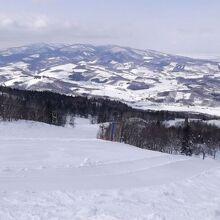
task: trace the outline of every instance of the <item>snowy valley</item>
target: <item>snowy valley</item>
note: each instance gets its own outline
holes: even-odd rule
[[[98,46],[79,44],[35,44],[21,47],[8,49],[0,51],[0,81],[1,85],[15,88],[40,91],[45,90],[70,95],[79,95],[107,97],[115,100],[119,100],[136,108],[158,110],[197,112],[214,115],[220,115],[220,63],[217,61],[206,60],[177,56],[150,50],[140,50],[112,45],[108,46]]]

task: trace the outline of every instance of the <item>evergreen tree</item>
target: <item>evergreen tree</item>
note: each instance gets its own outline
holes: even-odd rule
[[[181,154],[186,154],[184,155],[190,156],[192,155],[192,151],[191,147],[192,143],[191,138],[191,130],[188,119],[187,117],[185,120],[183,131],[182,140]]]

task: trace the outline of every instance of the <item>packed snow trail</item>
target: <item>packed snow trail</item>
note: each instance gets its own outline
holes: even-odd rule
[[[211,159],[202,160],[198,158],[170,155],[141,149],[123,144],[104,141],[96,139],[98,126],[89,124],[87,119],[77,119],[75,127],[60,127],[52,126],[41,123],[20,121],[16,122],[0,122],[0,219],[6,220],[11,219],[26,220],[39,219],[43,220],[54,219],[64,220],[69,219],[113,220],[180,219],[220,219],[220,163]]]

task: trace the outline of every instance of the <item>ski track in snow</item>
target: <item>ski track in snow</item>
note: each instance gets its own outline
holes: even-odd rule
[[[114,143],[96,139],[98,125],[89,125],[87,119],[77,119],[75,128],[68,127],[64,128],[38,123],[21,121],[6,123],[0,122],[0,220],[102,220],[172,220],[205,219],[216,220],[220,219],[220,163],[211,159],[202,160],[198,158],[171,155],[154,152],[119,143]]]

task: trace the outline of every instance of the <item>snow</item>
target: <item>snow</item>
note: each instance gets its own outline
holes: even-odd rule
[[[0,70],[1,74],[0,81],[2,85],[10,86],[21,89],[43,89],[58,93],[62,86],[62,93],[73,96],[82,94],[92,96],[103,96],[119,100],[139,108],[145,109],[183,111],[188,111],[198,113],[205,113],[213,115],[220,116],[220,104],[218,100],[219,89],[218,84],[220,77],[219,62],[208,61],[175,56],[151,50],[145,51],[117,46],[110,46],[98,47],[90,45],[76,44],[78,45],[60,44],[37,44],[0,51],[0,56],[11,55],[6,59],[2,59]],[[134,86],[128,86],[134,83],[140,83],[141,87],[133,90]],[[51,50],[56,50],[56,53],[51,53]],[[80,77],[73,78],[74,74]],[[123,62],[118,58],[122,57]]]
[[[33,58],[39,58],[40,56],[40,54],[34,54],[29,57]]]
[[[176,126],[177,127],[183,125],[184,121],[185,121],[185,119],[177,118],[173,120],[170,120],[164,121],[164,124],[168,127]],[[209,125],[214,125],[220,128],[220,120],[203,120],[192,118],[193,119],[189,119],[189,121],[200,121],[204,123],[211,124]]]
[[[87,72],[87,70],[85,69],[74,69],[73,72],[82,73]]]
[[[110,48],[108,49],[114,53],[119,53],[122,52],[120,53],[127,52],[127,49],[123,48],[119,46],[113,46]]]
[[[13,84],[19,81],[19,77],[17,78],[15,78],[8,81],[3,84],[6,86],[10,86],[8,87],[15,85]]]
[[[36,76],[32,77],[28,77],[32,79],[28,79],[28,80],[24,82],[24,85],[28,86],[26,87],[29,88],[33,85],[37,85],[36,84],[44,82],[44,83],[48,82],[49,84],[51,82],[50,79],[49,79],[45,77],[36,78]],[[39,77],[38,75],[37,77]]]
[[[140,102],[132,103],[127,102],[127,104],[135,108],[139,109],[150,110],[166,111],[183,112],[189,112],[206,114],[211,115],[220,116],[220,107],[215,107],[195,105],[191,105],[186,106],[178,103],[172,103],[174,104],[168,103],[165,104],[161,103],[156,103],[144,101],[138,101]]]
[[[220,120],[209,120],[209,124],[215,125],[216,126],[220,128]]]
[[[177,101],[183,99],[187,100],[188,99],[190,98],[191,94],[191,93],[177,92],[176,91],[176,95],[175,100]]]
[[[155,58],[147,56],[146,56],[142,58],[146,60],[151,60]]]
[[[51,77],[60,78],[60,77],[65,80],[66,79],[68,79],[68,76],[72,73],[74,69],[77,65],[70,63],[69,64],[61,65],[56,66],[51,68],[48,70],[44,71],[40,73],[39,72],[39,76],[44,76]]]
[[[172,220],[209,219],[216,220],[220,218],[220,190],[219,186],[220,176],[220,163],[211,159],[202,160],[198,158],[171,155],[140,149],[126,144],[109,142],[95,139],[99,125],[90,125],[88,119],[77,118],[74,126],[58,127],[40,123],[23,121],[13,122],[0,122],[0,219],[7,220],[50,220],[54,219],[63,220],[154,220]]]

